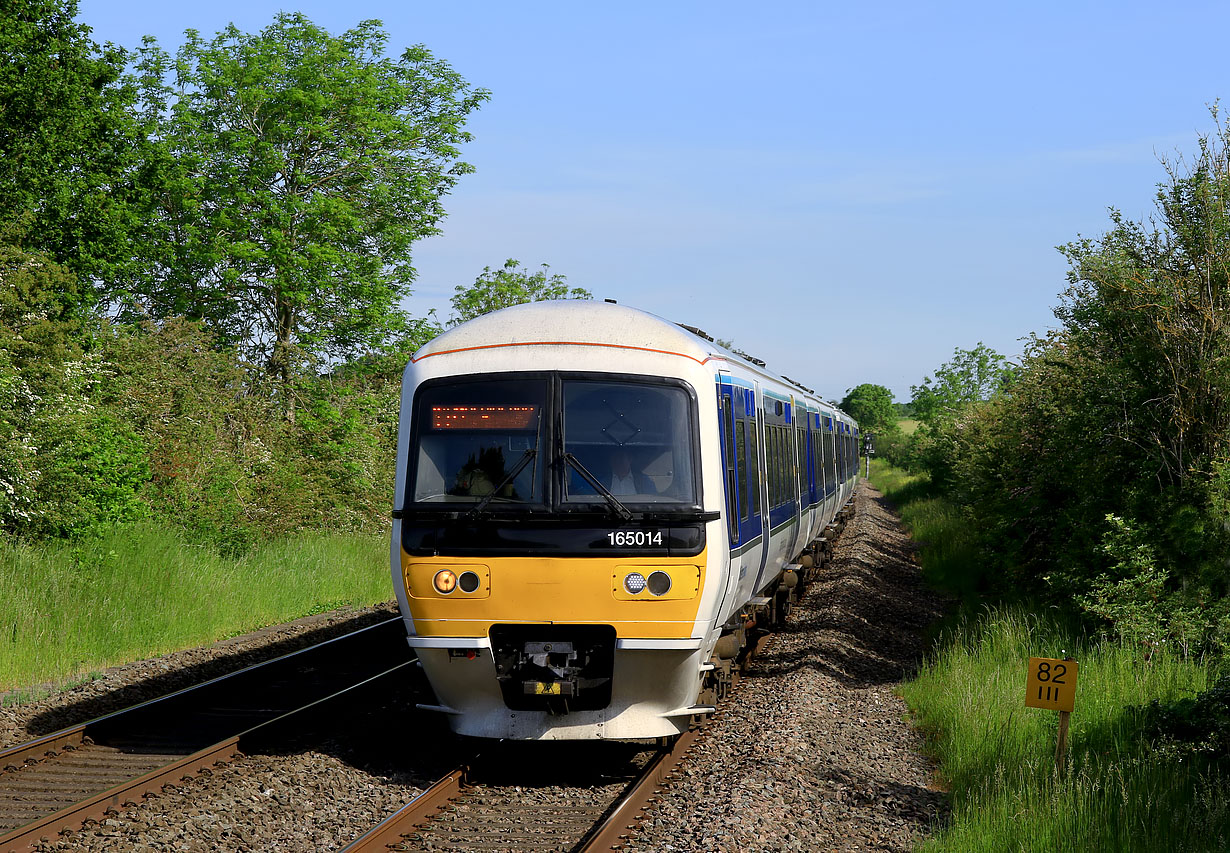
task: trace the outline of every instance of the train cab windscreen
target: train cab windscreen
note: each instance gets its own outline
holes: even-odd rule
[[[424,388],[418,399],[418,442],[413,497],[417,503],[445,503],[486,501],[504,504],[543,504],[543,460],[539,457],[544,419],[542,415],[547,398],[547,383],[542,380],[489,380]]]
[[[694,468],[692,401],[682,387],[624,381],[568,380],[562,383],[563,450],[580,464],[570,466],[564,478],[562,500],[567,505],[598,503],[604,500],[593,480],[622,503],[682,504],[692,506],[697,504]]]
[[[704,551],[707,514],[702,511],[699,459],[697,397],[688,385],[674,380],[632,376],[613,377],[545,372],[444,378],[427,381],[417,388],[407,461],[405,505],[399,511],[403,549],[414,555],[613,555],[620,554],[693,556]],[[643,536],[634,542],[617,535],[631,525]]]

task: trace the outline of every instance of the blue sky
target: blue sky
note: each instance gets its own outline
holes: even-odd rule
[[[463,156],[478,168],[448,198],[444,234],[418,245],[412,313],[447,312],[452,289],[510,257],[566,275],[570,285],[707,330],[835,400],[862,381],[887,385],[900,401],[956,349],[982,342],[1011,357],[1021,353],[1023,337],[1050,328],[1067,267],[1055,246],[1106,230],[1111,205],[1133,220],[1148,217],[1163,171],[1157,157],[1194,151],[1197,134],[1214,128],[1206,106],[1228,93],[1224,34],[1230,30],[1230,3],[1037,2],[1016,8],[990,3],[699,3],[322,2],[165,3],[80,0],[80,20],[94,28],[94,39],[134,47],[148,33],[172,53],[189,27],[209,37],[230,22],[249,32],[264,28],[279,10],[299,11],[336,34],[367,18],[383,20],[393,53],[420,42],[493,97],[467,124],[476,137]]]

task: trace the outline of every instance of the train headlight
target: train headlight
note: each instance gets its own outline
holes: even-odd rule
[[[455,573],[449,570],[441,570],[434,575],[433,582],[434,587],[440,594],[449,594],[457,585],[457,577]]]
[[[656,596],[662,596],[670,590],[672,583],[670,575],[666,572],[658,570],[653,572],[648,576],[647,585],[650,593]]]
[[[625,576],[623,583],[626,591],[630,594],[638,594],[644,590],[646,586],[646,578],[641,574],[637,572],[632,572]]]
[[[472,593],[477,590],[480,584],[480,578],[474,571],[466,571],[459,576],[458,583],[461,590],[466,593]]]

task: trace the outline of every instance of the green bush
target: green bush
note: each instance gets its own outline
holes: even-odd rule
[[[1207,689],[1194,696],[1168,702],[1155,699],[1144,708],[1145,727],[1156,737],[1168,742],[1174,751],[1193,753],[1210,759],[1223,760],[1230,754],[1230,675],[1222,675]]]
[[[1008,596],[1016,589],[1040,590],[1050,603],[1071,609],[1079,601],[1100,627],[1118,635],[1147,633],[1195,652],[1225,653],[1224,615],[1230,610],[1230,527],[1226,523],[1230,497],[1230,267],[1230,128],[1221,122],[1215,135],[1201,138],[1199,155],[1188,163],[1168,164],[1169,181],[1158,188],[1158,216],[1148,224],[1130,223],[1113,213],[1111,230],[1098,240],[1081,240],[1063,248],[1071,263],[1070,286],[1056,312],[1063,327],[1031,342],[1020,365],[1004,372],[992,396],[948,394],[942,405],[915,405],[928,423],[914,435],[911,460],[971,516],[991,585]],[[1147,551],[1147,569],[1115,549],[1129,538]],[[917,403],[936,402],[935,387],[916,389]],[[1107,530],[1108,516],[1130,525],[1130,532]],[[963,374],[947,365],[936,374],[956,380]]]

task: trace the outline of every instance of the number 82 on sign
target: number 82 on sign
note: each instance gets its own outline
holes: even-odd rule
[[[1029,707],[1071,712],[1074,707],[1078,665],[1076,661],[1045,658],[1029,658],[1025,705]]]

